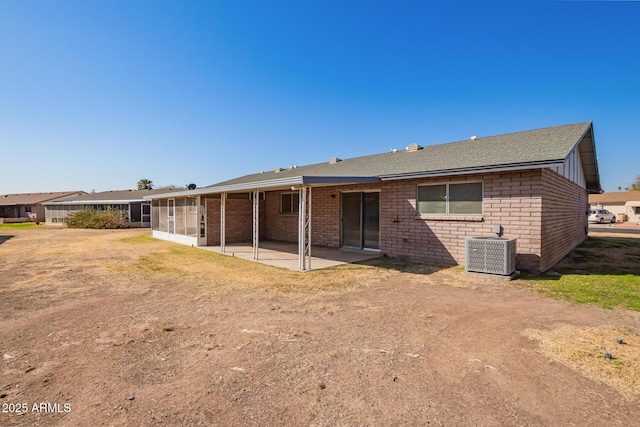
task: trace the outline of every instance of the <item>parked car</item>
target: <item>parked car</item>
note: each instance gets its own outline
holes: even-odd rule
[[[590,213],[588,219],[589,222],[593,222],[602,223],[606,222],[615,223],[616,221],[616,216],[612,213],[607,210],[603,209],[597,209],[593,210],[590,210]]]

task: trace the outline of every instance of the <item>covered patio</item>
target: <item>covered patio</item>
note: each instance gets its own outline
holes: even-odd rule
[[[305,270],[300,270],[300,261],[298,245],[294,243],[271,241],[261,241],[259,249],[259,256],[254,259],[254,248],[251,242],[231,244],[226,244],[224,253],[219,246],[199,246],[198,248],[226,255],[257,262],[267,265],[294,270],[308,271],[327,268],[349,263],[355,263],[376,258],[382,255],[378,252],[360,250],[321,248],[314,248],[312,257],[307,259],[307,266]]]
[[[308,271],[380,257],[379,234],[376,222],[374,244],[367,242],[372,248],[347,239],[341,244],[340,206],[341,200],[337,186],[341,189],[375,185],[378,192],[379,179],[375,177],[317,177],[295,176],[293,177],[263,182],[253,179],[230,185],[220,185],[168,195],[150,196],[152,200],[152,232],[154,237],[189,245],[211,251],[288,269]],[[321,197],[320,210],[322,218],[329,218],[333,225],[329,234],[326,229],[312,233],[313,202],[311,197],[319,190]],[[375,217],[378,218],[379,206],[377,197],[375,203]],[[358,222],[355,230],[360,237],[361,228]],[[360,216],[362,212],[358,206],[356,215]],[[314,243],[312,250],[312,235]]]

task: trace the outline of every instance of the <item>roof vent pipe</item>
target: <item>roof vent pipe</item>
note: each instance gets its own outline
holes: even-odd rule
[[[406,149],[407,152],[414,152],[424,148],[416,143],[412,143],[407,146]]]
[[[284,170],[283,168],[277,167],[276,167],[274,171],[277,173],[278,173]]]
[[[473,135],[475,136],[471,136],[470,139],[471,140],[476,140],[477,138],[477,136]]]
[[[334,164],[342,161],[342,159],[336,157],[332,157],[329,162],[329,164]]]

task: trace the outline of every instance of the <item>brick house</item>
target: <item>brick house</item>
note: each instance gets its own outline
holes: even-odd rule
[[[623,192],[607,192],[600,194],[589,194],[589,204],[592,209],[605,209],[616,215],[618,222],[628,222],[640,224],[640,191],[627,191]]]
[[[65,192],[26,193],[18,194],[12,194],[0,195],[0,223],[40,222],[45,220],[45,208],[43,203],[63,197],[70,198],[86,193],[83,191],[69,191]]]
[[[134,228],[147,228],[151,226],[151,210],[150,202],[143,197],[160,193],[165,194],[175,190],[161,189],[154,190],[125,190],[107,191],[88,194],[83,192],[83,194],[78,196],[59,198],[55,200],[43,203],[45,211],[43,217],[48,225],[64,225],[67,217],[77,211],[88,209],[103,211],[107,209],[117,209],[121,211],[125,217],[129,227]]]
[[[286,168],[244,176],[199,189],[149,196],[152,201],[152,230],[155,237],[196,246],[219,246],[224,253],[226,243],[252,242],[256,258],[260,240],[271,240],[297,243],[301,269],[305,270],[311,247],[347,248],[378,252],[389,256],[434,263],[455,264],[464,262],[464,241],[466,237],[494,235],[494,225],[500,225],[504,236],[517,238],[517,265],[519,269],[535,272],[548,270],[586,238],[588,194],[601,192],[591,121],[423,147],[413,143],[403,150],[342,160],[335,157],[324,163]]]

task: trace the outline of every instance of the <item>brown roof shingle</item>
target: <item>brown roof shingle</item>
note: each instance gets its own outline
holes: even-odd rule
[[[589,203],[619,203],[623,204],[628,201],[640,201],[640,191],[630,191],[626,192],[607,192],[600,194],[589,194]]]
[[[68,197],[80,194],[85,194],[85,191],[67,191],[65,192],[55,192],[33,193],[10,194],[0,195],[0,206],[29,205],[33,205],[63,197]]]

